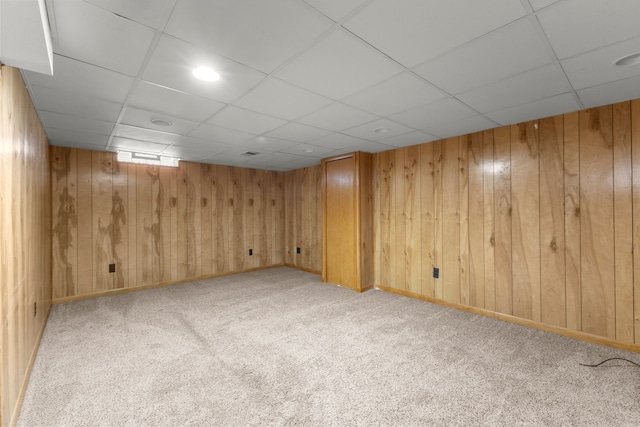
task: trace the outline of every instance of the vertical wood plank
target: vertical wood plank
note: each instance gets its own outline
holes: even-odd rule
[[[285,214],[284,207],[284,173],[278,171],[275,175],[274,189],[275,191],[275,213],[274,217],[275,225],[275,232],[274,261],[275,265],[284,263],[285,238],[284,233]],[[318,229],[316,239],[317,237],[318,253],[318,262],[314,268],[319,272],[321,269],[321,233],[320,235],[322,221],[321,216],[321,209],[319,206],[318,211],[318,217],[320,222],[317,226]],[[320,182],[318,182],[318,194],[320,194]],[[321,166],[317,166],[318,172]]]
[[[68,264],[67,273],[67,285],[66,296],[73,296],[78,295],[78,212],[79,208],[78,203],[78,149],[71,149],[69,159],[69,172],[67,176],[67,192],[66,209],[68,213],[67,223],[68,243],[67,260]]]
[[[128,276],[127,287],[138,287],[137,266],[137,243],[138,239],[137,230],[138,226],[137,217],[137,173],[138,165],[130,164],[127,168],[127,209],[128,231],[128,239],[129,243],[128,252]]]
[[[406,148],[400,148],[395,150],[395,161],[396,167],[394,181],[394,205],[395,219],[394,224],[393,237],[395,260],[392,264],[395,272],[394,283],[394,288],[407,291],[406,271],[407,267],[406,248],[406,229],[407,221],[405,193],[406,173],[405,164]]]
[[[460,229],[459,178],[459,142],[457,137],[444,140],[442,147],[442,165],[443,229],[442,233],[443,237],[443,267],[441,271],[443,300],[452,303],[460,303]]]
[[[541,262],[540,275],[541,297],[541,322],[561,327],[566,327],[566,301],[564,223],[563,201],[564,197],[563,154],[563,131],[564,123],[563,115],[539,120],[540,181],[540,256]]]
[[[460,302],[465,305],[469,305],[469,218],[468,167],[468,149],[470,136],[466,135],[458,138],[458,155],[459,211],[460,230],[459,253],[460,297]]]
[[[216,207],[215,214],[216,218],[214,222],[215,228],[215,273],[225,273],[231,270],[229,261],[230,257],[230,248],[229,244],[230,236],[229,227],[230,201],[228,168],[224,166],[214,166],[214,180],[212,184],[216,200]]]
[[[178,183],[183,174],[184,165],[181,161],[179,168],[171,168],[169,193],[170,223],[170,240],[171,254],[170,262],[171,280],[176,281],[180,275],[180,267],[181,253],[179,249],[184,249],[184,231],[180,229],[180,216],[178,204],[178,192],[180,187],[180,193],[184,193]]]
[[[495,264],[495,213],[494,186],[494,174],[496,170],[494,162],[494,130],[483,131],[482,137],[483,165],[483,229],[484,275],[484,308],[494,311],[496,310]]]
[[[231,232],[231,237],[230,246],[231,252],[230,267],[233,272],[243,268],[245,255],[244,238],[244,214],[245,216],[244,207],[245,200],[244,189],[244,175],[241,168],[231,167],[229,172],[230,208],[229,210],[230,216],[229,228]]]
[[[187,209],[185,212],[185,227],[187,230],[187,247],[188,277],[197,277],[201,276],[202,231],[201,211],[202,213],[201,202],[202,198],[201,187],[202,183],[201,179],[202,173],[202,164],[187,162]]]
[[[284,231],[285,235],[285,263],[294,265],[293,249],[293,230],[295,226],[294,224],[296,219],[293,201],[294,185],[296,181],[296,170],[285,172],[285,185],[284,194],[285,198],[284,202],[285,212],[285,227]]]
[[[420,232],[422,248],[421,247],[422,266],[421,295],[432,297],[435,295],[435,288],[433,274],[433,269],[435,266],[435,252],[434,231],[435,231],[434,208],[434,143],[420,144],[420,211],[421,215],[420,224],[421,228]]]
[[[415,294],[421,294],[421,289],[422,259],[421,228],[420,224],[421,220],[420,203],[421,187],[420,189],[421,179],[420,146],[418,145],[405,148],[405,157],[404,162],[405,174],[405,184],[406,228],[405,232],[406,246],[406,289]]]
[[[111,209],[112,181],[113,153],[108,153],[92,151],[91,184],[93,243],[93,281],[92,292],[98,292],[113,289],[113,277],[108,270],[108,266],[112,261],[112,237]]]
[[[212,204],[212,165],[202,163],[201,168],[202,175],[201,180],[201,187],[202,191],[200,204],[201,208],[201,228],[202,240],[201,247],[202,249],[200,258],[201,264],[201,274],[206,276],[213,273],[213,264],[212,239]]]
[[[180,162],[177,171],[176,193],[177,203],[176,215],[177,217],[177,254],[178,264],[177,279],[182,280],[189,276],[189,255],[194,255],[189,253],[189,245],[193,243],[193,236],[188,234],[194,230],[189,230],[188,226],[189,222],[189,214],[190,210],[188,206],[189,200],[188,191],[188,163],[184,162]],[[193,196],[191,191],[191,201]]]
[[[468,228],[469,250],[469,294],[468,305],[481,308],[485,308],[485,274],[484,269],[485,265],[484,252],[484,172],[483,167],[484,163],[483,154],[483,133],[475,133],[470,136],[468,151],[468,195],[469,201]]]
[[[113,273],[114,277],[113,289],[121,289],[127,287],[129,279],[128,263],[129,245],[129,238],[128,240],[129,229],[127,221],[128,186],[127,182],[129,165],[117,162],[114,155],[112,186],[113,184],[112,205],[111,209],[113,241],[112,250],[112,262],[116,264],[116,271]]]
[[[565,187],[564,194],[565,257],[566,307],[566,324],[568,329],[575,330],[582,330],[582,302],[581,279],[581,250],[580,241],[581,237],[580,200],[580,157],[579,128],[579,112],[564,114],[564,183]]]
[[[584,332],[611,338],[615,338],[614,228],[613,184],[613,149],[612,106],[580,111],[580,158],[581,250],[582,254],[581,271],[582,293],[582,327]]]
[[[160,264],[164,267],[160,273],[160,281],[165,282],[171,281],[171,216],[171,184],[172,168],[163,167],[159,169],[158,213],[160,234],[162,238],[162,246],[160,249]]]
[[[136,199],[137,207],[136,211],[137,219],[137,225],[135,230],[137,234],[137,273],[136,286],[148,285],[153,283],[154,267],[154,255],[155,237],[153,231],[153,182],[154,166],[139,165],[136,169]]]
[[[381,187],[380,200],[380,253],[379,257],[380,269],[380,284],[384,286],[391,286],[391,207],[391,200],[393,177],[394,172],[393,169],[394,164],[391,151],[386,151],[379,154],[380,170],[381,175],[380,182]]]
[[[512,314],[512,259],[511,216],[512,212],[511,201],[511,135],[509,127],[494,129],[494,202],[495,226],[494,233],[495,247],[494,251],[495,269],[495,287],[496,311],[506,314]]]
[[[634,297],[633,280],[634,273],[633,266],[633,208],[632,178],[631,119],[631,105],[629,101],[613,105],[613,140],[614,162],[613,166],[614,178],[614,237],[615,251],[614,255],[615,265],[615,325],[616,329],[615,336],[616,340],[628,343],[634,343],[634,312],[633,301]]]
[[[70,223],[75,214],[71,209],[69,190],[67,180],[71,167],[70,162],[71,148],[52,146],[51,151],[51,173],[53,225],[53,258],[52,269],[53,295],[54,299],[67,296],[69,287],[68,282],[70,278],[68,273],[71,268],[71,263],[69,259],[69,253],[73,250],[69,229],[72,225]]]
[[[381,188],[380,181],[381,177],[380,158],[380,153],[375,153],[373,156],[373,187],[374,195],[373,208],[374,228],[373,232],[374,242],[374,270],[373,274],[374,280],[374,286],[380,284],[381,284],[381,265],[380,261],[381,253],[381,221],[380,206]]]
[[[258,207],[256,201],[258,197],[258,178],[256,169],[243,169],[244,191],[244,214],[245,218],[244,239],[244,245],[246,249],[242,269],[247,269],[252,268],[258,265],[258,249],[257,247],[258,237],[256,236],[258,229],[255,227],[259,224],[255,217]],[[249,255],[249,250],[252,250],[253,255]]]
[[[435,298],[439,299],[443,299],[443,211],[443,180],[442,176],[443,156],[443,141],[435,141],[433,146],[434,168],[433,200],[434,204],[434,247],[433,251],[434,267],[439,269],[440,273],[439,278],[434,280],[434,290]]]
[[[512,233],[512,267],[513,289],[513,314],[519,317],[539,321],[541,317],[540,306],[540,269],[539,208],[539,159],[537,122],[529,122],[511,126],[511,181]]]
[[[631,127],[632,155],[633,204],[632,208],[633,212],[633,244],[634,250],[633,254],[634,278],[634,340],[635,344],[640,344],[640,243],[640,173],[635,171],[640,171],[640,100],[633,100],[631,103]]]

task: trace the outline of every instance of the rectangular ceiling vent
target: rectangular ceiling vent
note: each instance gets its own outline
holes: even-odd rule
[[[247,156],[253,156],[261,154],[258,152],[254,152],[248,151],[243,153],[240,155]]]

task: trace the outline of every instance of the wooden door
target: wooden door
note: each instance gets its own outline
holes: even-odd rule
[[[329,161],[325,163],[325,207],[326,261],[324,275],[327,282],[344,286],[358,290],[356,259],[357,236],[356,229],[357,224],[356,215],[356,171],[355,156],[343,158]]]

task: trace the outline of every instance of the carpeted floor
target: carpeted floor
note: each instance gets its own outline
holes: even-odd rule
[[[592,425],[597,426],[640,425],[640,369],[615,360],[600,368],[582,367],[579,363],[596,363],[611,357],[624,357],[640,362],[640,356],[375,290],[362,294],[321,282],[318,276],[285,267],[54,306],[37,356],[19,420],[21,426],[260,425]]]

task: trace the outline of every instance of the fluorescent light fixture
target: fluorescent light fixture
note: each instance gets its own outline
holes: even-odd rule
[[[123,151],[117,151],[117,160],[121,162],[161,166],[174,167],[179,167],[179,158],[157,155]]]
[[[194,69],[192,73],[197,78],[204,81],[211,82],[216,81],[220,79],[220,75],[215,71],[208,67],[202,66]]]

